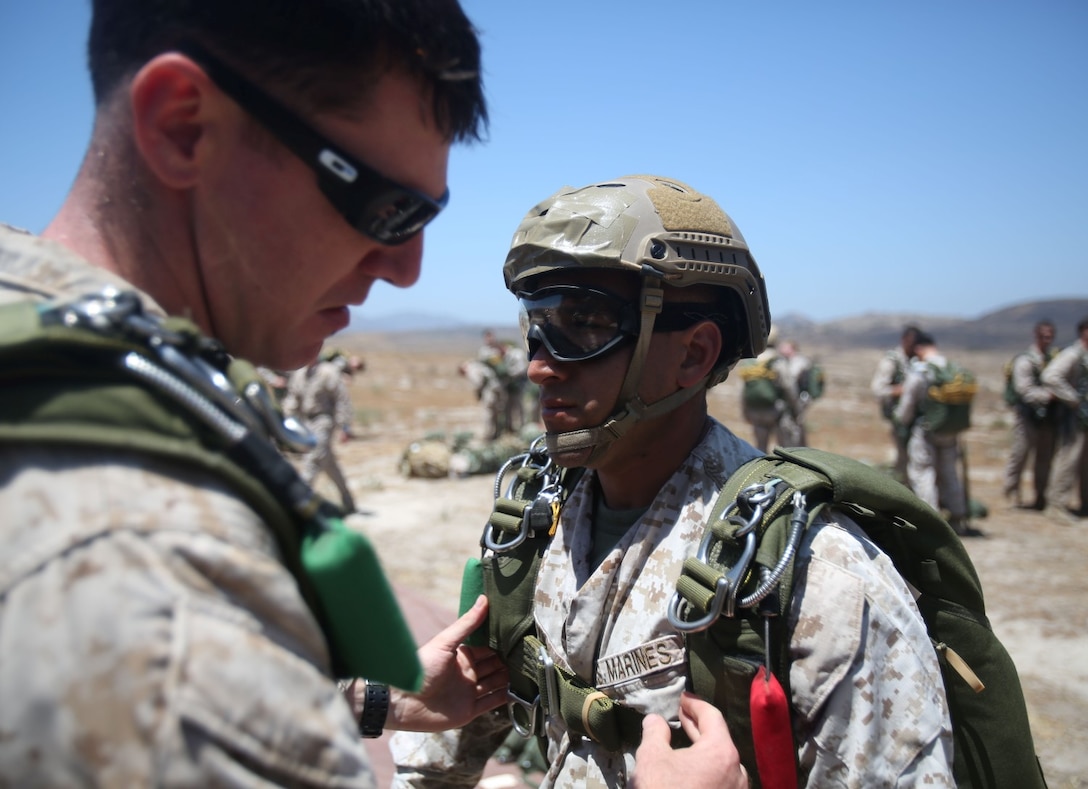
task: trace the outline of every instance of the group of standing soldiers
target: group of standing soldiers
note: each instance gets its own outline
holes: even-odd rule
[[[1034,498],[1026,507],[1042,511],[1061,522],[1075,522],[1084,518],[1088,507],[1088,453],[1085,449],[1085,434],[1088,427],[1088,317],[1077,323],[1077,340],[1059,352],[1051,348],[1056,332],[1052,322],[1044,320],[1035,325],[1032,345],[1010,362],[1006,400],[1014,408],[1013,442],[1005,473],[1004,494],[1014,506],[1025,506],[1021,497],[1021,475],[1032,458]],[[1073,507],[1073,498],[1078,499],[1079,507]]]
[[[893,474],[912,489],[916,495],[935,509],[947,511],[950,525],[961,536],[981,536],[982,532],[970,526],[966,468],[960,473],[965,457],[960,435],[967,427],[970,402],[974,394],[973,380],[962,380],[952,384],[957,390],[956,402],[942,403],[939,413],[946,418],[938,420],[931,392],[941,378],[954,368],[938,348],[934,337],[916,326],[907,326],[901,334],[899,346],[888,351],[879,362],[870,387],[880,403],[882,415],[890,422],[896,453]],[[954,418],[953,411],[962,408],[962,418]]]
[[[1088,421],[1088,317],[1077,325],[1078,340],[1058,353],[1051,347],[1056,334],[1053,322],[1044,319],[1035,325],[1032,345],[1009,361],[1005,397],[1013,412],[1013,441],[1005,472],[1004,493],[1011,505],[1042,511],[1059,522],[1074,523],[1084,518],[1088,499],[1088,454],[1085,450],[1085,432]],[[952,526],[964,536],[981,534],[967,525],[966,469],[960,474],[964,450],[955,433],[930,431],[918,414],[929,387],[933,384],[933,370],[947,364],[931,336],[916,326],[905,327],[898,347],[887,352],[880,360],[870,386],[890,424],[896,452],[894,474],[931,505],[947,509]],[[1026,503],[1021,497],[1021,477],[1030,460],[1032,464],[1034,498]]]
[[[776,327],[772,326],[767,341],[767,347],[754,360],[743,362],[737,367],[742,383],[741,401],[743,418],[753,427],[753,445],[766,454],[773,445],[788,447],[807,446],[806,413],[812,402],[822,394],[823,382],[821,369],[807,356],[801,353],[797,341],[786,339],[779,340]]]
[[[483,440],[494,441],[505,435],[518,433],[527,421],[527,405],[529,382],[527,377],[528,359],[525,349],[520,345],[500,340],[492,330],[486,328],[483,333],[483,343],[475,358],[462,363],[459,372],[468,379],[484,409]]]

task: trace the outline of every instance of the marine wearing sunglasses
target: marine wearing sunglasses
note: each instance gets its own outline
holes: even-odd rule
[[[189,42],[176,49],[200,64],[215,84],[315,172],[320,189],[337,211],[357,230],[382,244],[393,245],[405,242],[420,232],[449,202],[449,189],[437,199],[393,181],[366,164],[344,152],[274,99],[262,91],[199,45]]]
[[[555,360],[564,362],[588,360],[601,356],[638,337],[641,316],[635,304],[607,290],[579,285],[553,285],[530,292],[522,291],[517,294],[521,308],[519,318],[530,360],[543,345]],[[713,304],[699,303],[667,302],[655,320],[654,332],[684,330],[703,320],[711,320],[725,327],[725,318]]]

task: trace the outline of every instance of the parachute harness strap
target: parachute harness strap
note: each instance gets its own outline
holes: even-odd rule
[[[554,464],[544,449],[546,437],[540,436],[532,442],[528,451],[507,460],[496,474],[494,489],[495,506],[481,539],[483,547],[496,553],[505,553],[514,549],[530,538],[554,534],[564,495],[559,467]],[[522,497],[525,491],[538,484],[540,489],[530,498]],[[503,494],[503,482],[512,471],[514,475]]]
[[[283,446],[298,451],[312,449],[315,444],[314,436],[296,420],[282,417],[267,391],[253,382],[239,390],[224,372],[231,360],[219,342],[201,335],[194,327],[166,322],[146,314],[137,293],[108,287],[97,293],[68,302],[44,307],[40,313],[43,326],[58,325],[122,339],[132,350],[120,354],[117,365],[128,374],[185,407],[231,446],[244,447],[260,465],[275,465],[280,462],[272,449],[264,450],[258,437],[271,436]],[[311,518],[321,506],[321,500],[307,485],[289,485],[279,492],[289,508],[304,518]]]
[[[790,487],[778,477],[746,486],[706,530],[695,557],[687,559],[668,608],[668,617],[671,624],[684,633],[706,631],[720,616],[735,617],[739,609],[752,609],[773,591],[794,557],[800,537],[811,517],[805,495],[796,489],[789,497]],[[758,586],[750,593],[740,597],[741,587],[750,580],[752,565],[763,531],[785,506],[787,501],[791,509],[790,526],[785,550],[772,569],[759,572]]]

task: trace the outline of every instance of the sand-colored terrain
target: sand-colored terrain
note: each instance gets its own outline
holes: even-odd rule
[[[1026,694],[1037,747],[1050,787],[1088,787],[1088,521],[1076,528],[1049,522],[1039,513],[1008,508],[1001,496],[1001,481],[1009,443],[1009,414],[1001,399],[1003,354],[959,352],[949,348],[947,353],[976,372],[982,388],[974,409],[974,425],[964,439],[968,450],[970,495],[988,506],[990,515],[976,524],[988,536],[967,542],[983,582],[990,620],[1017,663]],[[457,363],[475,353],[475,346],[434,348],[400,347],[388,337],[361,335],[343,338],[343,343],[364,353],[368,368],[352,384],[358,420],[357,438],[339,447],[359,507],[366,512],[364,528],[376,543],[389,576],[417,605],[415,618],[422,634],[432,631],[456,608],[463,560],[476,553],[480,532],[490,510],[492,479],[488,476],[433,480],[409,479],[398,473],[398,460],[408,443],[432,431],[478,430],[483,418],[467,382],[457,374]],[[890,442],[867,387],[880,352],[803,348],[819,359],[828,376],[828,394],[809,412],[810,444],[878,464],[889,460]],[[741,419],[736,383],[732,379],[711,392],[711,412],[747,439],[748,429]]]

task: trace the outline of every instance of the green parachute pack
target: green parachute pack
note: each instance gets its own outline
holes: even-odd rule
[[[789,698],[788,622],[796,549],[805,530],[830,506],[844,510],[888,556],[918,596],[917,602],[939,662],[950,709],[954,739],[954,774],[958,787],[1046,787],[1033,744],[1024,697],[1014,664],[987,621],[981,584],[962,542],[940,515],[891,477],[858,461],[811,448],[797,448],[752,460],[734,473],[716,499],[698,553],[686,561],[668,609],[669,620],[684,636],[689,657],[689,688],[721,709],[754,786],[761,786],[761,745],[755,741],[750,691],[768,666]],[[586,680],[553,666],[536,635],[532,607],[537,572],[567,494],[582,470],[553,468],[537,443],[526,454],[512,460],[496,478],[496,504],[482,538],[483,556],[466,564],[461,606],[466,609],[482,590],[490,601],[489,620],[473,637],[475,643],[487,643],[501,654],[511,670],[509,711],[516,730],[524,736],[540,735],[544,716],[559,715],[573,733],[589,737],[612,750],[636,747],[641,735],[641,714],[608,698]],[[776,762],[797,765],[789,720],[780,727]],[[507,474],[513,481],[502,491]]]
[[[972,372],[953,361],[947,361],[944,365],[928,364],[929,380],[926,396],[920,407],[920,418],[925,429],[934,434],[956,434],[967,430],[971,424],[971,407],[978,390],[978,384]]]
[[[743,405],[754,408],[773,408],[777,402],[783,399],[783,390],[779,376],[773,365],[773,358],[759,358],[738,366],[737,371],[742,381],[742,390],[741,394]]]
[[[343,524],[339,510],[308,487],[272,441],[300,452],[312,445],[312,438],[292,420],[284,420],[268,388],[252,365],[229,356],[219,343],[202,335],[191,322],[173,318],[161,320],[145,313],[137,294],[110,289],[63,303],[20,301],[0,306],[0,444],[97,448],[144,457],[156,457],[211,473],[229,485],[260,517],[274,535],[285,564],[325,634],[337,676],[363,677],[417,691],[423,680],[415,643],[367,538]]]

